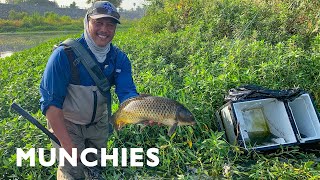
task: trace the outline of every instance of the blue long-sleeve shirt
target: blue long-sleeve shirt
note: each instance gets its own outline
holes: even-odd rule
[[[42,113],[45,115],[49,106],[56,106],[56,107],[67,111],[66,114],[74,114],[85,110],[89,108],[92,109],[94,98],[91,92],[97,92],[96,84],[95,83],[85,68],[81,63],[78,63],[75,68],[78,72],[78,79],[81,80],[77,83],[74,83],[71,72],[72,70],[65,50],[63,46],[60,46],[55,49],[49,59],[40,84],[40,91],[41,97],[40,101]],[[111,44],[110,50],[103,64],[98,62],[86,43],[83,35],[81,38],[77,39],[89,53],[93,59],[97,62],[111,84],[115,86],[115,92],[117,95],[120,102],[121,103],[127,99],[138,95],[132,76],[131,64],[127,56],[121,51]],[[110,114],[111,108],[111,95],[109,90],[106,95],[107,98],[103,98],[103,96],[99,96],[100,92],[98,94],[98,98],[103,99],[97,102],[98,106],[106,103]],[[104,114],[103,110],[97,111]],[[71,112],[69,106],[73,106]],[[96,117],[100,117],[99,113]],[[117,60],[114,62],[114,57]],[[86,122],[88,120],[81,120]],[[74,59],[76,58],[73,53]],[[105,109],[105,106],[101,107]],[[86,112],[91,112],[91,110]]]

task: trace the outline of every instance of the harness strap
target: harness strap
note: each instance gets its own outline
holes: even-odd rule
[[[80,81],[79,72],[76,66],[80,62],[75,60],[73,52],[71,48],[66,46],[65,45],[64,50],[66,54],[70,65],[71,77],[71,83],[76,85],[80,85]]]
[[[62,45],[69,46],[73,51],[78,58],[75,60],[78,60],[83,64],[96,84],[99,90],[103,96],[106,96],[108,90],[109,91],[111,87],[111,85],[107,78],[94,60],[87,51],[82,45],[82,44],[75,40],[71,39],[68,39],[64,41],[63,40]]]

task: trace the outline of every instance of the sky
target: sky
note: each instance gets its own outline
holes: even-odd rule
[[[91,6],[87,4],[86,5],[86,0],[55,0],[59,5],[69,6],[73,1],[75,1],[77,6],[81,8],[87,8]],[[142,7],[142,4],[146,3],[143,1],[145,0],[122,0],[121,6],[120,7],[124,8],[122,9],[131,10],[129,9],[134,8],[133,4],[136,3],[136,7],[138,6]],[[1,3],[4,3],[5,1],[6,0],[1,0]],[[50,1],[54,1],[54,0],[50,0]]]

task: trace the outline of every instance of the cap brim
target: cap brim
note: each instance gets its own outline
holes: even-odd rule
[[[97,15],[91,15],[90,18],[94,19],[105,18],[106,17],[114,19],[119,25],[120,23],[120,21],[116,18],[110,15],[103,14],[99,14]]]

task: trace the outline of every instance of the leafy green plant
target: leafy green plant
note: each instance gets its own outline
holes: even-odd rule
[[[167,127],[146,127],[142,131],[138,125],[130,125],[115,133],[110,137],[106,145],[110,151],[114,148],[142,147],[146,149],[153,147],[159,148],[160,165],[156,167],[112,167],[110,163],[104,172],[106,177],[147,179],[162,178],[201,179],[319,179],[320,174],[319,155],[318,151],[305,151],[297,147],[283,148],[268,153],[248,152],[238,146],[230,145],[223,137],[223,133],[217,131],[217,125],[214,114],[224,102],[224,97],[228,90],[243,84],[255,84],[274,89],[284,89],[298,87],[305,89],[314,95],[316,107],[320,108],[320,80],[320,34],[317,30],[310,34],[306,28],[290,33],[287,26],[303,27],[302,24],[290,24],[291,20],[302,14],[319,23],[314,17],[318,4],[314,2],[314,9],[310,7],[306,1],[251,1],[241,0],[233,1],[221,0],[215,1],[153,0],[146,18],[134,25],[132,29],[125,29],[118,32],[113,42],[126,52],[132,63],[133,69],[133,76],[139,92],[168,97],[179,101],[187,106],[195,116],[198,123],[193,127],[179,127],[174,135],[170,137],[166,136]],[[3,178],[54,178],[54,167],[44,169],[39,165],[33,169],[29,167],[17,168],[14,164],[14,147],[51,147],[49,141],[38,131],[9,110],[9,105],[14,101],[19,103],[45,124],[44,116],[40,115],[38,104],[39,95],[38,90],[41,75],[53,45],[65,38],[58,38],[0,61],[0,84],[3,89],[0,93],[0,115],[2,120],[0,124],[1,142],[0,172],[4,172]],[[113,111],[117,110],[117,105],[113,104]],[[305,11],[303,7],[308,7],[310,11]],[[179,8],[178,15],[173,13]],[[155,21],[159,18],[159,24]],[[316,23],[310,26],[316,27]]]

